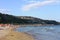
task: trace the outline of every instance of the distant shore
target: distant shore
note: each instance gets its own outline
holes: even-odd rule
[[[39,26],[54,26],[54,24],[19,24],[21,25],[16,25],[14,26],[21,27],[32,26],[36,27]]]

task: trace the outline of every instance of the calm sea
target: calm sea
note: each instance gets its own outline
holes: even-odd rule
[[[34,26],[36,27],[32,26],[29,26],[17,28],[16,31],[21,32],[25,32],[31,35],[36,39],[34,40],[60,40],[60,25],[57,25],[53,26]]]

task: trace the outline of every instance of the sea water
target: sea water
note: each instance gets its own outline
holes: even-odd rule
[[[25,32],[31,35],[36,39],[34,40],[60,40],[60,25],[57,25],[53,26],[34,26],[36,27],[32,26],[29,26],[17,28],[16,31],[21,32]]]

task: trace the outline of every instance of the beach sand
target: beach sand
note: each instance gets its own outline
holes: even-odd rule
[[[11,30],[0,30],[0,40],[34,40],[34,38],[32,36],[22,32],[18,32]]]

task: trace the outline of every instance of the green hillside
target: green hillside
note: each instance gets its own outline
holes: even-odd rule
[[[29,16],[16,16],[5,14],[0,13],[0,23],[7,24],[52,24],[56,25],[60,24],[60,23],[53,20],[44,20],[42,19]]]

